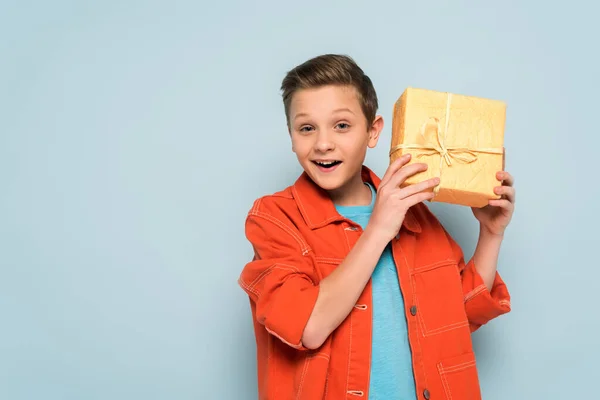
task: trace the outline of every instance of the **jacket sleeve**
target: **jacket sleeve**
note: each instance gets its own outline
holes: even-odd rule
[[[248,295],[253,309],[253,315],[257,322],[263,325],[268,332],[295,349],[308,350],[302,344],[303,332],[314,307],[319,291],[318,280],[311,257],[306,255],[308,248],[298,230],[269,214],[255,210],[249,214],[245,226],[246,236],[254,250],[254,259],[245,266],[239,278],[238,283]]]
[[[510,296],[506,285],[497,271],[496,272],[491,290],[488,289],[483,279],[476,269],[473,259],[465,264],[464,256],[461,248],[450,235],[446,232],[452,247],[454,256],[458,263],[459,272],[461,276],[465,308],[471,331],[472,333],[491,320],[499,316],[507,313],[511,311]]]

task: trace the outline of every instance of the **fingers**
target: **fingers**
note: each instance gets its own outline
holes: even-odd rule
[[[434,195],[435,194],[431,191],[427,191],[423,192],[419,192],[411,196],[410,196],[403,200],[403,201],[407,202],[408,207],[411,207],[417,204],[427,200],[433,199]]]
[[[508,211],[512,211],[514,207],[513,203],[508,200],[509,199],[500,199],[496,200],[489,200],[489,205],[492,206],[498,207],[504,209]]]
[[[501,171],[497,173],[497,179],[502,182],[502,186],[496,187],[494,188],[494,192],[499,195],[513,203],[515,202],[516,193],[514,187],[513,188],[514,182],[514,177],[509,173],[505,171]]]
[[[496,174],[498,180],[502,181],[503,185],[508,186],[513,186],[514,184],[514,180],[513,176],[509,173],[505,171],[501,171]]]
[[[436,186],[440,183],[440,177],[436,177],[418,183],[407,186],[400,190],[400,198],[406,198],[413,195],[427,190],[432,188]]]
[[[424,163],[414,163],[403,167],[399,170],[390,178],[389,182],[390,188],[398,188],[407,178],[420,172],[427,171],[428,165]]]
[[[404,154],[404,155],[395,160],[388,168],[383,176],[381,181],[380,186],[387,184],[394,174],[410,161],[412,155],[408,154]]]
[[[508,186],[500,186],[494,188],[494,192],[499,195],[503,196],[506,199],[513,203],[515,202],[515,197],[516,195],[514,187]]]

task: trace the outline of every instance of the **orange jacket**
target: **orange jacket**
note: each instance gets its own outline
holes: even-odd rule
[[[282,191],[256,200],[246,219],[246,234],[255,252],[254,259],[246,265],[241,274],[239,284],[249,296],[257,345],[258,387],[260,400],[331,400],[368,398],[371,340],[371,284],[367,284],[352,312],[318,349],[310,350],[302,346],[301,337],[318,295],[320,282],[341,263],[362,232],[360,226],[341,216],[328,196],[304,172],[294,184]],[[417,392],[420,399],[472,400],[481,398],[475,357],[472,348],[471,333],[495,317],[510,311],[510,296],[500,276],[496,274],[492,290],[488,291],[472,260],[465,264],[462,251],[426,206],[421,203],[410,209],[396,238],[391,241],[404,300]],[[363,179],[378,187],[380,180],[371,170],[363,166]]]

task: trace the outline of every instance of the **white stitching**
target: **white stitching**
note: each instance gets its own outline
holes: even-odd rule
[[[351,359],[352,351],[351,352],[352,346],[352,314],[349,314],[349,331],[350,329],[349,337],[349,341],[348,360],[348,364],[346,381],[346,385],[348,385],[350,370]]]
[[[465,326],[469,326],[469,321],[460,321],[430,330],[426,328],[425,322],[421,313],[418,313],[418,320],[421,327],[423,337],[427,337],[453,330],[461,328]],[[413,276],[420,273],[450,265],[454,265],[454,261],[450,260],[446,260],[434,263],[421,267],[413,272],[410,280],[413,291],[413,297],[415,305],[420,309],[417,293],[415,280]],[[406,263],[408,263],[403,253],[402,253]]]
[[[415,302],[415,304],[418,304],[418,300],[414,284],[415,284],[414,280],[409,274],[409,279],[411,283],[411,286],[413,290],[413,299]],[[406,267],[409,268],[409,264],[405,254],[399,242],[397,242],[399,251],[403,257]],[[419,348],[419,353],[422,354],[422,349],[420,341],[419,335],[415,335],[416,340],[416,344]],[[419,362],[421,370],[425,371],[424,363],[423,360],[423,356],[419,357]],[[424,374],[424,383],[427,387],[428,383],[427,378],[427,374]],[[425,336],[424,326],[422,326],[421,329],[423,333],[423,336]],[[416,319],[421,322],[420,318]]]
[[[259,297],[259,293],[250,287],[240,278],[239,280],[238,278],[238,284],[243,288],[252,293],[257,297]]]
[[[251,213],[258,211],[260,204],[262,200],[262,198],[260,198],[256,200],[250,212]]]
[[[444,387],[444,389],[448,398],[448,400],[452,400],[452,396],[450,390],[445,374],[443,372],[443,368],[440,362],[437,366],[438,366],[438,370]]]
[[[431,330],[430,330],[423,336],[431,336],[435,335],[449,331],[458,329],[469,326],[469,324],[468,320],[451,324],[438,328]]]
[[[298,344],[293,344],[287,341],[273,331],[272,331],[265,326],[265,329],[272,335],[276,337],[284,343],[288,345],[293,348],[298,349],[302,349],[303,347],[302,343],[301,342]]]
[[[499,300],[499,304],[508,306],[510,309],[511,305],[511,304],[509,300]]]
[[[485,284],[481,284],[473,289],[464,296],[464,300],[465,302],[471,299],[477,295],[481,293],[487,289],[486,285]]]
[[[249,284],[249,288],[254,288],[261,280],[265,278],[265,277],[271,270],[279,268],[279,269],[286,270],[290,270],[297,273],[301,272],[296,268],[296,267],[285,264],[283,264],[277,263],[264,270],[257,276],[253,282]]]
[[[303,385],[306,373],[308,369],[308,366],[310,362],[311,358],[309,357],[308,356],[305,360],[305,362],[302,374],[301,379],[298,390],[296,398],[297,400],[301,398],[300,397],[303,387]]]
[[[318,353],[308,356],[310,358],[321,358],[326,360],[329,361],[330,359],[329,355],[328,355],[325,353]]]
[[[452,400],[452,396],[451,391],[446,378],[446,374],[461,371],[476,366],[476,361],[472,360],[459,364],[455,365],[445,368],[442,363],[437,363],[438,370],[447,396],[449,400]]]
[[[312,226],[313,225],[305,209],[302,201],[295,186],[292,189],[293,195],[300,207],[310,226]]]
[[[349,319],[349,331],[350,329],[349,338],[348,358],[347,375],[346,379],[345,381],[346,385],[346,389],[347,387],[349,379],[350,371],[351,358],[352,352],[351,353],[352,345],[352,313],[350,313],[348,317]],[[350,244],[345,230],[344,233],[344,237],[345,237],[348,250],[350,251]],[[347,392],[350,393],[350,391]]]
[[[349,251],[351,250],[350,241],[349,243],[348,236],[344,230],[344,235],[347,245]]]
[[[303,252],[308,249],[308,245],[304,242],[300,236],[290,228],[281,221],[274,217],[269,214],[264,213],[259,211],[256,211],[249,214],[252,216],[261,217],[275,224],[281,228],[293,237],[294,237],[299,244]]]
[[[477,365],[475,361],[471,360],[463,363],[451,366],[446,368],[442,365],[441,364],[441,369],[444,373],[448,373],[460,371],[474,366]]]
[[[365,304],[357,304],[353,307],[359,310],[365,310],[369,307]]]
[[[258,212],[260,208],[260,206],[262,202],[262,198],[259,198],[257,202],[256,209],[255,211]]]
[[[316,262],[319,262],[331,264],[341,264],[342,261],[343,263],[343,259],[338,258],[334,258],[322,257],[316,256],[315,259]]]
[[[293,237],[294,237],[300,246],[303,255],[311,249],[309,247],[299,235],[281,221],[270,215],[259,211],[250,212],[249,216],[254,216],[263,218],[275,224],[281,228]]]
[[[410,276],[410,281],[413,293],[413,298],[415,306],[416,304],[417,309],[420,309],[419,300],[417,295],[416,284],[415,280],[411,277]],[[426,334],[427,330],[423,319],[420,315],[420,313],[418,313],[418,317],[417,319],[421,328],[422,333],[423,337],[427,336]],[[407,262],[406,257],[404,257],[405,261],[406,262]]]
[[[455,261],[451,259],[447,260],[443,260],[413,269],[410,273],[415,274],[426,272],[435,269],[440,268],[445,266],[449,266],[456,265],[456,261]]]
[[[321,225],[323,225],[323,226],[329,223],[330,222],[338,220],[340,217],[336,215],[337,216],[334,216],[322,222]]]

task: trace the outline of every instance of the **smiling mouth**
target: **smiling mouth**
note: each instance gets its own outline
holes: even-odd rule
[[[342,161],[313,161],[317,166],[328,169],[331,168],[332,168],[342,163],[340,162]]]

